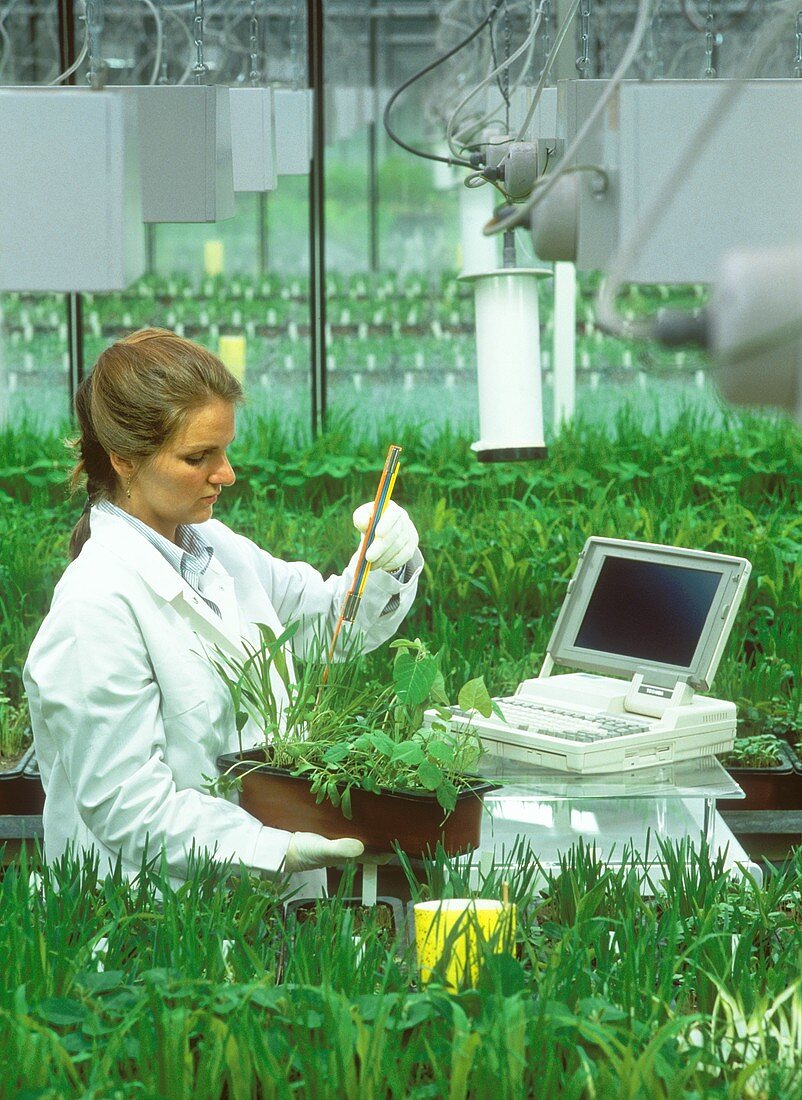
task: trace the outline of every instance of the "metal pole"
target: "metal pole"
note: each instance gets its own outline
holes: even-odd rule
[[[258,192],[257,210],[258,224],[258,247],[259,251],[258,258],[260,275],[266,275],[268,268],[268,192]]]
[[[37,83],[39,79],[38,64],[37,32],[38,16],[35,9],[35,0],[28,0],[29,6],[32,10],[28,17],[28,30],[29,46],[32,58],[32,69],[31,78],[33,83]]]
[[[71,292],[65,295],[69,368],[69,393],[70,407],[72,411],[75,394],[84,376],[83,319],[83,305],[81,293]],[[77,55],[75,39],[74,0],[58,0],[58,29],[60,70],[65,72],[74,62]],[[72,73],[67,79],[67,83],[72,85],[76,84],[76,74]]]
[[[377,121],[379,113],[378,64],[378,33],[375,9],[377,0],[371,0],[369,16],[368,35],[368,76],[371,98],[371,114],[367,132],[368,152],[368,194],[369,260],[371,273],[379,270],[379,221],[378,214],[379,192],[378,165],[378,126]]]
[[[309,179],[310,357],[312,396],[311,409],[311,425],[313,437],[326,427],[326,297],[325,274],[325,208],[324,144],[325,132],[324,107],[324,39],[323,0],[306,0],[307,29],[308,78],[313,95],[313,140]]]
[[[145,243],[146,265],[146,271],[149,276],[155,274],[156,254],[156,227],[155,223],[145,223]]]
[[[555,261],[554,268],[553,347],[553,393],[554,399],[553,422],[555,433],[559,432],[563,425],[572,421],[575,413],[576,389],[576,270],[573,263]]]

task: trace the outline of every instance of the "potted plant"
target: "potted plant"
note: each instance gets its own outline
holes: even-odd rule
[[[472,773],[482,752],[478,736],[450,730],[443,677],[436,658],[419,639],[391,642],[395,654],[390,685],[366,679],[364,660],[357,655],[334,665],[314,658],[303,663],[298,681],[292,682],[284,649],[298,627],[294,624],[277,638],[269,628],[261,626],[262,646],[249,648],[243,660],[221,655],[215,666],[230,690],[240,733],[249,717],[256,720],[266,736],[262,747],[219,757],[221,776],[212,786],[219,791],[236,782],[241,805],[265,824],[291,831],[311,831],[334,839],[346,835],[360,838],[368,851],[390,851],[395,843],[414,858],[433,850],[439,841],[448,854],[468,850],[479,845],[483,796],[496,787]],[[494,707],[481,677],[466,683],[459,694],[460,707],[489,715]],[[281,710],[271,680],[271,669],[281,678],[290,702]]]
[[[41,813],[44,801],[44,794],[35,765],[27,704],[23,701],[15,704],[6,694],[0,692],[0,815],[24,815]]]
[[[721,762],[746,794],[743,800],[726,799],[717,801],[718,810],[733,811],[774,810],[799,808],[800,800],[797,791],[798,784],[794,766],[794,755],[786,741],[770,731],[736,737],[732,750],[721,757]]]

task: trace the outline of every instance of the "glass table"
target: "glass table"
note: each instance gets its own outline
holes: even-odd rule
[[[737,875],[745,870],[762,880],[762,870],[750,860],[715,809],[716,799],[743,799],[743,792],[714,756],[626,772],[600,775],[575,775],[488,755],[478,769],[483,776],[502,785],[484,798],[486,810],[479,853],[479,865],[510,858],[510,853],[524,841],[543,868],[559,865],[560,856],[580,841],[593,848],[611,866],[634,857],[658,865],[661,843],[689,839],[697,845],[706,840],[712,858],[723,854],[727,868]]]

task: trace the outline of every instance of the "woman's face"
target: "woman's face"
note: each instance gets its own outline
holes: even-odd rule
[[[235,483],[235,475],[225,452],[235,436],[234,406],[223,398],[212,398],[207,403],[188,415],[183,427],[132,479],[130,489],[131,497],[123,499],[123,508],[173,542],[177,525],[200,524],[212,516],[213,508],[222,488]]]

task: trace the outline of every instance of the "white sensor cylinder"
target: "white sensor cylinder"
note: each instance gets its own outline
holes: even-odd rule
[[[546,457],[543,424],[538,296],[538,278],[551,272],[546,269],[516,269],[510,268],[467,277],[474,281],[480,432],[480,439],[472,445],[481,461],[511,461]]]
[[[461,268],[461,275],[472,275],[490,271],[498,267],[500,260],[499,249],[500,235],[483,236],[483,226],[493,217],[494,197],[498,194],[492,186],[474,188],[459,186],[459,205],[460,241],[462,259]]]

